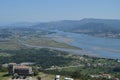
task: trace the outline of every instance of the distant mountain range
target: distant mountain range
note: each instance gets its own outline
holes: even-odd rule
[[[80,33],[88,34],[93,35],[99,36],[104,37],[102,36],[107,37],[120,37],[120,20],[108,19],[100,19],[86,18],[87,19],[77,20],[67,20],[52,22],[44,23],[40,23],[36,25],[32,26],[37,28],[52,29],[56,29],[66,31]]]
[[[27,27],[33,28],[36,29],[34,28],[39,29],[52,29],[52,30],[54,29],[66,31],[80,33],[95,35],[99,35],[99,36],[103,35],[104,36],[108,35],[113,37],[113,35],[115,35],[119,36],[120,34],[120,20],[110,19],[100,19],[88,18],[84,18],[86,19],[76,20],[65,20],[59,21],[49,22],[33,23],[28,23],[30,22],[24,23],[26,22],[22,23],[18,23],[10,25],[8,26],[17,27],[24,27],[22,28]]]
[[[75,30],[73,31],[78,30],[76,31],[81,30],[88,30],[92,31],[96,30],[99,31],[106,30],[111,31],[112,28],[112,30],[115,29],[120,29],[120,20],[116,20],[106,19],[95,19],[89,18],[91,19],[87,18],[89,19],[85,18],[87,19],[77,20],[67,20],[52,22],[40,23],[36,25],[34,25],[34,27],[45,28],[54,29],[58,29],[67,31],[71,31]]]
[[[84,27],[84,29],[92,27],[90,28],[93,28],[98,27],[96,28],[100,27],[105,28],[103,27],[116,28],[120,29],[120,20],[110,19],[100,19],[88,18],[84,18],[86,19],[76,20],[65,20],[50,22],[38,22],[34,23],[30,22],[23,22],[13,23],[5,26],[14,27],[32,27],[30,26],[36,27],[54,29],[52,28],[56,29],[55,28],[57,29],[68,30],[72,29],[70,30],[77,29],[83,29]]]

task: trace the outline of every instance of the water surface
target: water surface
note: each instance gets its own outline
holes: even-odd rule
[[[82,48],[85,53],[86,51],[86,54],[100,57],[109,58],[113,58],[117,59],[115,58],[120,58],[120,39],[116,39],[104,38],[96,37],[83,34],[79,34],[75,33],[66,32],[55,30],[56,33],[48,35],[50,37],[56,38],[54,39],[59,42],[63,42],[74,46]],[[66,39],[71,40],[69,41],[65,41]]]

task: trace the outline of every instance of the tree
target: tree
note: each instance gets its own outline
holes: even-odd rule
[[[76,79],[81,77],[81,73],[78,71],[74,71],[76,72],[73,72],[71,76],[72,78]]]
[[[38,75],[37,80],[41,80],[41,77],[39,76]]]

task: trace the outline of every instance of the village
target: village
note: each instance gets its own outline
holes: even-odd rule
[[[1,65],[8,68],[8,74],[12,75],[12,78],[8,80],[45,80],[40,77],[36,77],[38,78],[34,77],[34,72],[31,66],[35,63],[24,62],[24,63],[19,64],[13,63],[5,64]],[[60,80],[60,75],[56,75],[54,79],[52,80]],[[66,77],[65,76],[64,80],[74,80],[74,79]]]
[[[2,64],[2,67],[4,67],[8,69],[8,74],[11,75],[12,75],[10,79],[8,80],[47,80],[43,76],[42,78],[40,74],[40,76],[35,76],[35,71],[33,69],[33,65],[35,65],[35,63],[31,62],[23,62],[19,64],[15,63],[10,63]],[[95,63],[93,64],[88,62],[89,59],[82,56],[80,57],[78,57],[80,62],[84,62],[85,64],[84,65],[70,66],[62,67],[56,66],[52,66],[49,68],[45,70],[53,70],[60,69],[58,70],[63,69],[71,68],[82,67],[86,67],[84,66],[88,67],[92,68],[92,67],[96,68],[97,67],[101,68],[99,67],[111,66],[111,64],[104,63],[100,63],[99,61],[99,63]],[[94,79],[95,78],[104,78],[108,80],[120,80],[120,79],[116,77],[116,78],[113,79],[113,76],[110,74],[104,73],[101,73],[97,74],[91,74],[88,76]],[[62,76],[62,79],[61,79],[61,75],[57,74],[53,76],[52,75],[52,80],[70,80],[74,80],[73,78],[69,77]],[[36,67],[36,70],[39,70],[40,68],[41,67]],[[119,60],[116,61],[119,63]],[[85,63],[86,61],[88,63]],[[78,79],[74,79],[76,80]]]

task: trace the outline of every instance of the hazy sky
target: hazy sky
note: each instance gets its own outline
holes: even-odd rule
[[[0,0],[0,23],[5,22],[25,22],[23,21],[38,22],[50,21],[61,20],[79,20],[83,18],[96,18],[113,19],[120,19],[120,0]]]

